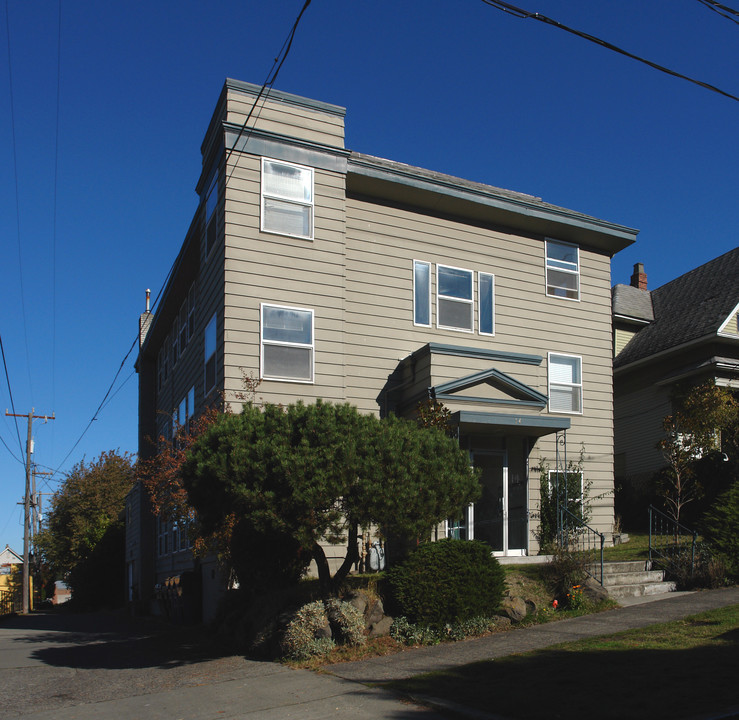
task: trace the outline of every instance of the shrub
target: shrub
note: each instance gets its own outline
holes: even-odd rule
[[[736,480],[728,490],[719,496],[716,502],[706,514],[701,524],[704,538],[709,544],[715,556],[722,560],[725,564],[727,573],[735,578],[739,577],[739,480]]]
[[[306,604],[296,611],[286,627],[280,643],[282,653],[285,658],[296,660],[303,660],[313,656],[321,656],[329,653],[335,647],[337,639],[340,643],[354,645],[363,644],[365,640],[364,629],[364,619],[362,613],[350,604],[336,599],[331,599],[325,604],[320,600]],[[332,639],[332,627],[338,636]]]
[[[721,556],[714,556],[706,544],[698,543],[694,557],[690,547],[686,547],[680,553],[673,555],[665,565],[667,574],[676,584],[678,590],[689,590],[697,588],[709,588],[714,589],[726,585],[727,568]]]
[[[567,605],[576,604],[582,599],[582,593],[577,597],[573,599],[573,588],[580,588],[584,585],[587,575],[585,568],[585,559],[581,554],[564,551],[556,547],[552,559],[542,567],[542,575],[550,590],[558,601],[566,603]]]
[[[437,630],[454,623],[470,619],[476,616],[489,616],[494,614],[500,604],[505,585],[504,572],[497,560],[491,554],[490,546],[482,542],[445,539],[438,542],[423,544],[413,551],[405,562],[390,571],[388,577],[392,598],[400,614],[406,616],[410,622],[429,626]]]

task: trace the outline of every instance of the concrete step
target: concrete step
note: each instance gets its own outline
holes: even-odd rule
[[[616,585],[607,587],[608,595],[615,600],[622,598],[664,594],[676,591],[676,583],[669,581],[664,581],[657,583],[640,583]]]
[[[639,560],[635,561],[630,561],[608,562],[604,562],[604,575],[609,574],[616,574],[636,572],[642,572],[646,570],[647,562],[646,560]]]
[[[620,585],[637,584],[660,583],[664,580],[664,571],[648,571],[644,570],[631,572],[610,572],[606,573],[604,568],[603,584],[607,587]]]

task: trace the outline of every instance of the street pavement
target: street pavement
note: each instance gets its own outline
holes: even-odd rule
[[[145,619],[131,619],[122,614],[104,613],[81,615],[54,613],[12,617],[0,622],[0,718],[31,720],[138,720],[197,720],[255,718],[267,720],[341,718],[355,720],[382,718],[401,720],[438,720],[448,709],[423,699],[411,704],[373,684],[567,642],[673,620],[715,608],[739,604],[739,587],[692,593],[674,593],[662,599],[605,612],[492,635],[488,637],[409,650],[390,656],[330,666],[321,674],[226,654],[204,628],[180,628]],[[469,718],[494,717],[478,712],[469,712]]]

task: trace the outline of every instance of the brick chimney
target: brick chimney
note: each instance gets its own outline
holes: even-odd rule
[[[150,310],[150,290],[146,289],[146,308],[145,312],[141,314],[139,321],[139,348],[143,346],[145,339],[153,319],[153,315]]]
[[[647,275],[645,272],[643,263],[636,263],[634,266],[634,270],[631,278],[630,285],[641,290],[647,290]]]

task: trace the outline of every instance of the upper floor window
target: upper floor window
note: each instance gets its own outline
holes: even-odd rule
[[[204,394],[208,394],[212,390],[216,383],[216,347],[217,335],[216,314],[214,314],[206,327],[204,335]]]
[[[313,170],[310,168],[262,158],[261,211],[261,231],[309,239],[313,238]]]
[[[579,247],[573,245],[546,239],[546,292],[548,296],[579,300],[580,293]]]
[[[173,415],[173,437],[175,437],[178,431],[182,430],[189,434],[191,427],[191,423],[194,412],[194,385],[179,404]]]
[[[430,263],[421,261],[414,261],[413,294],[414,292],[414,324],[429,327],[431,323],[431,267]]]
[[[295,308],[261,304],[261,377],[267,379],[306,382],[313,382],[314,364],[314,343],[313,310],[307,309]]]
[[[215,244],[217,229],[217,215],[216,211],[218,198],[218,174],[216,170],[208,187],[205,202],[205,253],[206,258],[209,255],[210,251]]]
[[[549,412],[582,414],[582,384],[581,357],[549,353],[548,359],[549,385]]]
[[[474,307],[473,294],[473,275],[472,271],[447,266],[437,265],[437,327],[473,332],[473,311]]]
[[[494,335],[494,275],[480,272],[478,274],[479,302],[479,334]]]

